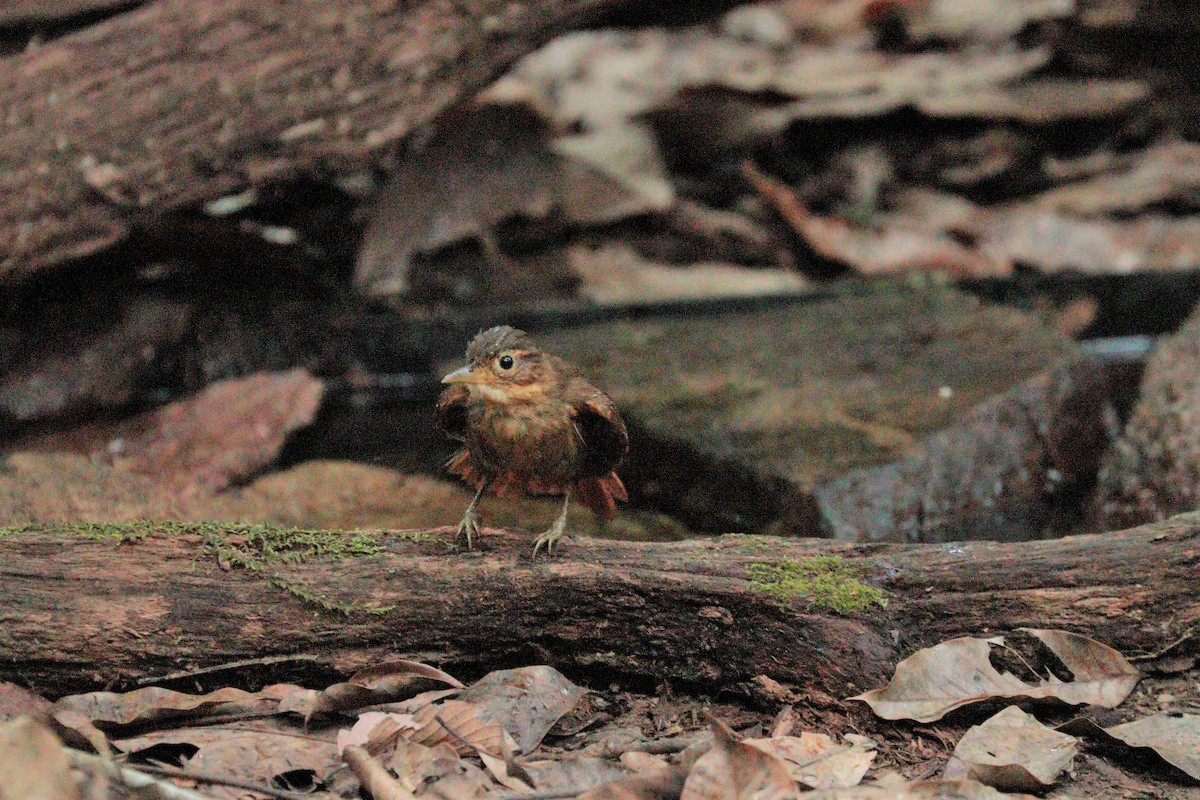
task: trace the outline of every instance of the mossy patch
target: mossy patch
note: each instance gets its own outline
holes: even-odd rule
[[[273,585],[324,610],[347,614],[358,613],[383,614],[393,609],[395,605],[386,605],[344,602],[291,581],[272,571],[274,566],[376,555],[384,549],[381,539],[382,534],[369,532],[320,531],[289,528],[276,528],[260,525],[226,525],[204,532],[203,543],[204,550],[214,555],[223,566],[241,569],[261,575]]]
[[[155,532],[163,532],[170,533],[179,532],[185,527],[183,523],[168,521],[137,520],[115,523],[95,523],[43,524],[31,523],[15,526],[0,528],[0,536],[34,532],[40,532],[54,535],[71,536],[111,542],[115,544],[143,539]]]
[[[839,556],[814,556],[799,560],[783,559],[751,563],[747,568],[750,590],[767,594],[782,604],[789,604],[798,599],[804,599],[813,605],[844,614],[858,611],[873,605],[886,607],[888,602],[881,589],[862,583],[857,568],[843,562]]]
[[[0,536],[32,532],[66,536],[76,536],[118,544],[145,539],[152,534],[201,537],[200,555],[214,555],[223,567],[241,569],[261,575],[271,584],[324,610],[346,614],[357,613],[383,614],[395,607],[364,603],[350,603],[335,599],[289,580],[275,572],[276,567],[315,561],[327,561],[376,555],[384,550],[382,532],[298,529],[239,523],[201,522],[184,522],[164,520],[137,520],[117,523],[30,524],[0,528]],[[424,532],[406,532],[399,535],[408,541],[420,541],[430,535]]]

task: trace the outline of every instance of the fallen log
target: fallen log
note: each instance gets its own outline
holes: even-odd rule
[[[449,529],[394,534],[281,532],[261,527],[155,523],[3,531],[0,537],[0,679],[20,682],[50,696],[102,686],[118,687],[181,670],[201,669],[245,659],[301,655],[343,671],[387,655],[425,659],[465,676],[516,663],[548,663],[584,679],[629,681],[644,686],[664,680],[706,692],[738,688],[758,676],[839,696],[883,684],[900,655],[954,636],[992,634],[1023,626],[1062,627],[1096,638],[1129,654],[1156,651],[1172,643],[1200,618],[1200,513],[1115,533],[1025,543],[881,544],[856,545],[755,536],[732,536],[667,544],[644,544],[591,539],[574,540],[552,558],[530,562],[530,536],[490,531],[476,552],[454,552]],[[816,555],[837,555],[862,576],[862,584],[834,566],[841,612],[817,604],[768,577],[792,564],[829,565]],[[883,590],[887,608],[871,603],[871,588]]]
[[[18,281],[52,264],[94,252],[124,238],[142,215],[160,215],[226,194],[308,173],[347,172],[373,168],[372,156],[483,86],[518,59],[559,32],[621,5],[620,0],[484,0],[357,3],[349,0],[263,3],[256,0],[162,0],[0,61],[0,103],[7,123],[0,132],[0,162],[7,166],[0,180],[0,283]]]

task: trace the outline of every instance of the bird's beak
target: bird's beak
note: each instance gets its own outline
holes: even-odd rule
[[[480,376],[472,372],[470,365],[465,365],[443,377],[441,381],[443,384],[466,383],[480,383]]]

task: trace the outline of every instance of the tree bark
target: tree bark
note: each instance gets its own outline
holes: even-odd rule
[[[123,238],[140,214],[159,214],[301,173],[360,170],[371,166],[371,156],[486,84],[516,60],[563,30],[620,5],[622,0],[429,0],[362,3],[349,0],[161,0],[0,62],[0,106],[4,111],[0,147],[0,283],[16,281],[57,262],[91,253]]]
[[[138,679],[247,659],[304,654],[341,670],[388,655],[428,660],[465,676],[502,665],[548,663],[577,676],[648,683],[663,680],[709,692],[736,688],[757,676],[840,695],[884,684],[900,655],[957,635],[989,635],[1023,626],[1060,627],[1090,635],[1128,654],[1157,651],[1173,642],[1200,618],[1200,515],[1188,515],[1122,532],[1027,543],[970,543],[938,545],[861,545],[737,536],[664,545],[576,539],[551,558],[530,562],[531,536],[490,531],[475,553],[449,550],[450,530],[440,529],[421,536],[383,534],[386,549],[372,556],[274,566],[265,557],[251,570],[207,541],[246,542],[254,533],[164,525],[138,540],[90,539],[73,530],[7,531],[0,538],[0,680],[19,681],[50,695],[104,686],[128,686]],[[752,586],[753,565],[816,555],[839,554],[889,597],[889,605],[840,615],[797,600],[783,603]],[[350,608],[346,611],[322,610],[320,603]]]

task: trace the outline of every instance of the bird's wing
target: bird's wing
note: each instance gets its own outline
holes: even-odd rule
[[[469,392],[468,388],[462,384],[452,384],[441,394],[436,404],[435,413],[436,424],[450,436],[460,441],[464,440],[467,423],[467,415]]]
[[[571,414],[574,425],[584,444],[584,460],[583,471],[585,475],[603,476],[613,469],[628,451],[629,439],[626,427],[612,400],[604,393],[581,378],[571,378],[567,388],[567,395],[571,404]]]

